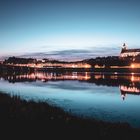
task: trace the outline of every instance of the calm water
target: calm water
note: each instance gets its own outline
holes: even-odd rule
[[[102,74],[86,73],[88,72],[83,73],[79,73],[75,72],[71,73],[47,73],[35,72],[37,73],[23,74],[9,74],[5,73],[0,75],[0,91],[6,92],[8,94],[14,95],[18,95],[27,100],[31,99],[37,101],[46,101],[49,103],[62,108],[66,111],[69,111],[74,114],[80,116],[94,118],[101,120],[115,122],[128,122],[131,126],[140,128],[140,75],[131,74],[129,75],[123,75],[113,74],[115,75],[107,74]]]

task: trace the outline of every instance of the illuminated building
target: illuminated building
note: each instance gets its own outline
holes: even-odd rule
[[[127,94],[140,95],[140,89],[138,87],[132,86],[128,86],[120,85],[121,96],[124,101],[125,99]]]
[[[140,49],[128,49],[125,43],[124,43],[120,54],[120,58],[133,57],[140,56]]]

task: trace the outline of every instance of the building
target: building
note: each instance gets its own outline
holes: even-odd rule
[[[120,90],[122,99],[125,100],[127,94],[138,95],[140,95],[140,88],[138,87],[132,86],[128,86],[120,85]]]
[[[120,58],[133,57],[140,56],[140,49],[128,49],[125,43],[124,43],[120,54]]]

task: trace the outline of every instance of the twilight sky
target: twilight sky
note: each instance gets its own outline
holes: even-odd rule
[[[123,42],[126,42],[131,48],[136,47],[140,47],[140,0],[0,0],[0,55],[7,55],[33,53],[41,52],[45,53],[52,52],[62,52],[66,51],[70,50],[75,53],[74,50],[79,54],[80,50],[82,51],[94,52],[94,55],[98,55],[98,52],[101,55],[118,53],[120,51],[120,47]],[[101,50],[100,52],[96,50]]]

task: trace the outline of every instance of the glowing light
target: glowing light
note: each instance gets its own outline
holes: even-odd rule
[[[72,67],[73,68],[77,67],[73,64]]]
[[[85,68],[90,68],[91,66],[87,64],[85,64]]]
[[[133,64],[131,64],[131,68],[135,68],[135,65]]]
[[[132,75],[131,80],[133,83],[134,79],[134,76]]]

